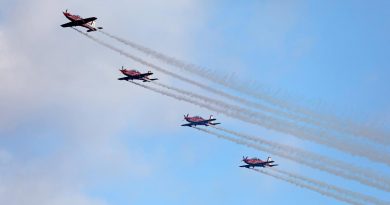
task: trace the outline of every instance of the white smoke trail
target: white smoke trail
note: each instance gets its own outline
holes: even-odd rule
[[[262,104],[250,101],[244,98],[243,98],[226,93],[222,92],[219,92],[215,94],[217,94],[221,96],[237,102],[247,106],[250,107],[258,109],[265,112],[270,112],[287,118],[293,120],[301,121],[309,123],[313,123],[316,124],[316,122],[311,119],[304,116],[300,116],[289,112],[286,112],[282,110],[275,109],[264,104]],[[103,31],[99,31],[102,33],[123,43],[137,49],[137,50],[142,51],[153,56],[157,56],[158,59],[171,59],[168,61],[175,61],[173,58],[167,57],[162,54],[145,47],[143,47],[139,45],[132,42],[128,41],[125,40],[112,35],[107,32]],[[207,90],[211,89],[209,88],[211,87],[207,86]]]
[[[146,88],[159,93],[165,95],[172,97],[179,100],[183,100],[197,105],[203,107],[205,107],[209,109],[214,110],[218,112],[222,112],[222,110],[217,108],[213,107],[206,106],[207,104],[196,102],[191,101],[193,100],[186,98],[182,98],[184,97],[180,96],[170,93],[162,91],[158,89],[147,86],[133,82],[133,83],[145,88]],[[104,45],[114,50],[119,52],[123,55],[127,56],[120,50],[110,46],[109,44]],[[359,203],[354,203],[353,201],[353,204],[361,204]],[[305,185],[306,187],[308,186],[306,185]],[[86,33],[85,35],[87,35]]]
[[[297,178],[292,177],[288,175],[283,175],[272,173],[274,171],[270,170],[266,171],[265,170],[253,169],[255,171],[275,178],[288,182],[297,186],[311,190],[321,194],[322,195],[330,197],[340,201],[355,205],[366,205],[367,200],[365,200],[367,196],[363,195],[362,194],[339,188],[335,189],[330,188],[335,186],[322,183],[325,186],[322,186],[318,184],[309,184]],[[386,203],[379,200],[372,197],[369,197],[373,199],[368,202],[374,204],[379,205],[383,205]],[[358,195],[360,197],[355,198],[354,195]],[[353,193],[353,195],[348,195],[349,192]],[[337,192],[339,191],[344,191],[342,192]],[[344,194],[339,194],[342,193]]]
[[[342,194],[346,196],[353,197],[354,199],[358,198],[363,201],[374,204],[380,205],[384,205],[389,204],[389,202],[385,202],[373,197],[359,193],[343,189],[333,185],[322,182],[318,180],[313,179],[300,175],[295,174],[290,172],[279,169],[272,169],[272,171],[280,173],[288,176],[292,178],[304,181],[309,183],[313,185],[328,189]]]
[[[195,128],[197,129],[216,136],[225,139],[239,144],[248,146],[259,150],[275,154],[288,159],[310,166],[314,168],[317,168],[321,170],[341,176],[343,176],[343,174],[337,173],[337,170],[335,171],[331,169],[318,166],[322,163],[317,164],[319,165],[314,164],[310,164],[310,161],[300,160],[304,158],[299,157],[295,157],[291,155],[288,153],[278,152],[274,150],[249,143],[245,141],[236,139],[207,130],[200,128]],[[164,95],[174,98],[178,100],[185,101],[202,107],[206,105],[205,104],[197,102],[189,98],[188,98],[181,96],[176,95],[165,91],[142,84],[130,81],[132,83],[153,91],[158,93]],[[348,176],[344,176],[345,178],[352,179],[356,180],[364,184],[373,186],[374,187],[381,187],[381,185],[374,184],[369,181],[365,181],[364,179],[354,178],[354,176],[350,176],[346,175]]]
[[[160,83],[154,81],[154,84],[161,86],[165,88],[193,98],[200,99],[208,104],[208,105],[213,104],[219,107],[224,107],[223,112],[224,114],[240,120],[272,129],[296,136],[302,139],[313,141],[325,145],[347,152],[351,154],[368,158],[372,160],[384,163],[390,165],[390,158],[389,154],[368,146],[369,145],[360,145],[353,142],[347,142],[347,143],[336,138],[327,136],[326,133],[318,133],[313,130],[276,119],[269,116],[258,113],[233,105],[225,103],[221,101],[203,96],[184,90],[180,89]]]
[[[81,34],[101,45],[119,53],[119,54],[124,56],[128,58],[141,64],[154,69],[160,72],[180,80],[188,83],[217,95],[228,98],[235,98],[235,96],[229,94],[213,88],[184,77],[175,73],[162,68],[156,65],[150,63],[142,59],[128,53],[105,42],[94,37],[75,28],[72,28]]]
[[[279,131],[304,139],[309,140],[341,150],[354,155],[366,157],[372,160],[385,163],[390,165],[390,157],[374,149],[370,149],[366,146],[356,146],[358,145],[351,146],[353,142],[343,143],[338,142],[338,138],[333,137],[332,139],[328,139],[328,133],[323,131],[319,132],[306,127],[291,124],[291,123],[282,121],[272,117],[245,109],[208,98],[207,101],[214,103],[219,103],[219,107],[223,105],[224,109],[219,109],[215,107],[210,109],[227,115],[243,121]],[[222,95],[226,95],[227,94],[183,77],[147,62],[139,58],[129,54],[100,40],[93,37],[75,28],[74,29],[90,39],[127,57],[142,64],[153,68],[159,71],[181,80],[197,86],[203,89]],[[187,95],[200,96],[186,91],[181,91],[182,93],[186,93]],[[203,107],[207,108],[207,104]]]
[[[219,73],[213,72],[208,69],[203,68],[197,65],[187,63],[138,44],[113,35],[107,32],[101,31],[100,32],[107,36],[144,53],[175,67],[197,75],[206,79],[212,82],[216,82],[226,87],[258,98],[274,105],[277,105],[288,110],[298,112],[295,114],[285,112],[260,104],[251,102],[242,98],[232,96],[229,98],[243,104],[263,110],[265,109],[276,114],[279,114],[283,116],[324,127],[325,127],[352,134],[356,136],[361,136],[373,140],[382,144],[390,145],[390,134],[382,131],[372,129],[365,126],[359,125],[341,120],[334,116],[326,116],[291,104],[284,100],[278,99],[256,89],[249,88],[246,83],[239,82],[239,83],[233,81],[233,78],[222,77]],[[302,113],[308,117],[298,115]]]
[[[317,154],[305,151],[286,145],[284,145],[257,138],[248,137],[223,128],[218,128],[215,126],[214,128],[224,131],[225,130],[230,133],[234,135],[260,143],[261,144],[255,144],[245,140],[236,139],[213,131],[200,128],[194,128],[196,129],[229,141],[252,148],[275,155],[291,160],[304,165],[342,177],[348,179],[356,181],[362,184],[380,189],[384,191],[390,192],[390,186],[388,177],[384,176],[383,175],[379,176],[375,173],[371,172],[367,172],[363,169],[344,162],[332,160],[326,157],[318,155]]]

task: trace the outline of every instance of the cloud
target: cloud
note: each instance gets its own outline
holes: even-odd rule
[[[147,125],[152,123],[156,133],[161,129],[170,129],[169,124],[182,114],[185,104],[179,103],[172,108],[172,100],[156,95],[152,95],[144,90],[116,80],[119,75],[117,70],[119,66],[124,65],[133,67],[138,65],[89,41],[70,29],[64,29],[58,26],[66,21],[60,12],[67,8],[76,13],[99,16],[99,23],[108,29],[118,28],[118,32],[131,33],[136,31],[131,27],[137,27],[137,38],[152,39],[157,35],[166,41],[151,40],[149,45],[155,47],[164,47],[167,41],[170,46],[168,51],[185,54],[190,29],[186,29],[197,23],[185,11],[195,11],[200,8],[196,1],[121,1],[114,4],[110,2],[88,2],[70,1],[66,2],[58,1],[39,0],[32,2],[17,1],[11,8],[12,12],[0,26],[0,93],[0,121],[0,204],[34,205],[51,204],[102,205],[109,204],[104,199],[92,197],[85,193],[87,188],[97,180],[119,180],[123,177],[132,177],[143,178],[154,174],[159,168],[146,162],[142,149],[129,149],[129,145],[125,145],[121,134],[130,127],[134,129],[151,128]],[[166,13],[175,13],[182,14],[183,18],[174,18]],[[169,81],[165,75],[160,78]],[[135,135],[128,138],[140,137]],[[94,33],[98,37],[104,36]],[[173,109],[160,109],[164,107]],[[141,28],[146,25],[146,30]]]

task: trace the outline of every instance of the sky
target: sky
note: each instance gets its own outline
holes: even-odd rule
[[[312,143],[296,139],[290,135],[251,125],[188,103],[172,99],[131,84],[117,80],[120,75],[118,69],[122,66],[155,72],[160,82],[207,95],[211,95],[137,63],[95,43],[69,28],[59,27],[68,20],[61,14],[64,9],[84,17],[96,16],[98,25],[104,27],[104,31],[138,43],[173,57],[202,66],[224,75],[234,75],[238,81],[301,106],[347,119],[351,119],[368,126],[389,131],[390,115],[390,70],[388,65],[390,42],[390,1],[252,1],[248,2],[176,0],[113,1],[1,0],[0,6],[0,204],[21,205],[66,205],[189,204],[292,204],[340,204],[344,203],[309,190],[239,167],[243,155],[266,158],[269,154],[223,140],[193,129],[180,127],[183,122],[183,114],[207,116],[213,114],[224,127],[273,140],[372,168],[388,175],[389,167]],[[282,158],[273,156],[280,169],[287,170],[390,201],[388,193],[315,170]],[[210,86],[219,87],[193,75],[180,71],[146,55],[135,51],[97,32],[89,34],[156,64]],[[241,96],[238,92],[228,91]]]

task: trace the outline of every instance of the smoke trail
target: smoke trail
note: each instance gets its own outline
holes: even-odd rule
[[[286,153],[281,157],[289,156],[289,159],[302,163],[301,161],[307,165],[342,177],[355,180],[366,185],[372,186],[381,189],[385,191],[390,192],[390,178],[382,174],[380,175],[364,168],[357,167],[349,163],[331,159],[325,156],[306,151],[286,145],[281,144],[262,139],[259,137],[252,136],[231,130],[224,128],[220,126],[212,126],[212,128],[249,140],[268,146],[276,152],[281,152]],[[333,170],[337,168],[342,170]],[[295,160],[297,159],[303,159],[301,160]]]
[[[306,121],[310,120],[310,119],[280,110],[274,109],[270,107],[263,104],[258,103],[249,101],[249,100],[222,92],[215,93],[229,99],[251,107],[256,108],[263,111],[270,112],[290,118],[294,120]],[[158,59],[171,59],[168,61],[175,61],[173,58],[167,57],[162,54],[157,52],[153,50],[139,45],[112,35],[106,32],[99,30],[102,33],[125,44],[137,49],[138,50],[151,55],[153,56],[157,56]],[[202,88],[206,88],[207,92],[211,88],[207,86],[206,87],[202,86]]]
[[[269,129],[272,129],[283,132],[308,140],[313,140],[318,143],[336,148],[340,150],[343,150],[355,155],[367,157],[372,160],[385,163],[390,164],[390,157],[385,156],[383,153],[378,153],[375,149],[368,150],[367,146],[355,147],[350,146],[351,143],[337,143],[337,137],[330,140],[325,138],[327,134],[326,132],[318,132],[314,135],[309,133],[310,129],[308,128],[295,125],[277,120],[265,115],[260,115],[260,113],[252,112],[248,110],[237,107],[233,110],[222,110],[214,107],[212,110],[222,113],[240,120],[265,127]],[[98,43],[129,58],[142,64],[153,68],[161,72],[209,91],[221,95],[229,95],[227,94],[183,77],[147,62],[139,58],[129,54],[100,40],[93,37],[75,28],[74,29],[81,34]],[[232,108],[234,106],[223,103],[219,105],[224,105],[225,109]],[[189,93],[193,96],[195,94]],[[214,99],[213,102],[217,102]]]
[[[345,196],[349,196],[354,198],[358,198],[363,201],[370,203],[381,205],[389,204],[389,202],[385,202],[373,197],[369,196],[359,193],[343,189],[333,185],[327,184],[323,182],[303,176],[292,173],[279,169],[272,169],[272,171],[280,173],[288,176],[295,179],[301,180],[307,182],[316,186],[322,187],[331,190],[338,192],[336,193],[341,193],[345,195]]]
[[[162,91],[157,89],[140,84],[136,83],[133,84],[136,84],[142,87],[153,90],[153,91],[161,93],[161,94],[176,98],[176,99],[181,100],[183,100],[191,103],[196,104],[203,107],[206,104],[199,103],[195,103],[190,100],[187,99],[189,98],[183,98],[179,96],[165,92]],[[114,49],[114,47],[111,47],[111,49],[115,50],[115,51],[119,52],[123,55],[124,55],[124,51],[123,53],[122,51],[118,49]],[[108,47],[109,47],[110,49],[110,45],[106,44],[102,44]],[[212,109],[219,110],[215,108],[214,108]],[[138,59],[136,58],[132,60]],[[216,112],[220,112],[222,111],[218,111]],[[354,203],[357,204],[359,203]]]
[[[275,155],[294,161],[301,164],[345,178],[359,182],[362,184],[380,189],[384,191],[390,192],[390,188],[389,179],[385,176],[379,176],[375,173],[369,172],[365,172],[364,170],[347,163],[342,162],[329,159],[329,158],[288,146],[256,138],[249,137],[250,140],[255,140],[262,144],[255,144],[245,140],[236,139],[225,135],[220,134],[216,132],[201,128],[194,127],[196,129],[215,136],[229,141]],[[245,135],[235,134],[234,135],[248,139]],[[226,130],[226,129],[214,127],[214,128],[222,130]]]
[[[355,125],[351,122],[347,123],[344,121],[340,120],[333,116],[325,116],[289,103],[266,94],[258,91],[260,89],[252,89],[245,85],[248,83],[234,82],[232,77],[228,78],[223,77],[217,73],[193,64],[186,63],[182,61],[165,55],[152,49],[143,46],[135,43],[115,36],[103,31],[99,31],[107,36],[146,54],[178,68],[202,77],[212,82],[216,82],[226,87],[246,94],[280,107],[288,110],[297,112],[297,114],[302,113],[309,117],[309,118],[288,113],[273,109],[266,106],[251,102],[234,96],[232,99],[243,104],[260,109],[266,109],[275,113],[278,113],[290,118],[314,124],[318,126],[322,126],[343,132],[350,133],[357,136],[365,137],[383,144],[384,143],[390,145],[389,133],[385,133],[377,130],[373,130],[366,127],[364,129],[362,125]]]
[[[300,163],[305,164],[309,166],[341,176],[351,179],[356,180],[364,184],[384,189],[383,185],[379,185],[361,178],[357,178],[352,175],[346,175],[342,173],[340,174],[337,170],[333,170],[328,167],[321,167],[321,162],[317,165],[314,163],[309,163],[312,161],[306,161],[301,157],[294,157],[288,153],[278,152],[274,150],[249,143],[245,141],[236,139],[207,130],[200,128],[195,128],[197,129],[216,136],[233,142],[260,150],[266,152],[270,153],[274,153],[274,154]],[[153,91],[158,93],[164,95],[174,98],[178,100],[185,101],[202,107],[207,105],[206,104],[200,103],[188,98],[180,96],[155,88],[142,84],[130,81],[132,83]]]
[[[167,96],[169,96],[174,98],[192,103],[197,104],[197,103],[190,100],[191,99],[181,97],[164,91],[148,86],[134,82],[130,82],[132,83],[151,90]],[[337,199],[348,202],[352,204],[362,204],[360,203],[354,202],[348,199],[341,197],[329,192],[323,191],[315,187],[313,187],[309,185],[299,184],[305,187],[315,191],[318,191],[323,194],[329,196],[331,196]],[[240,144],[251,145],[248,143],[246,143],[236,139],[221,135],[216,134],[218,135],[217,136],[231,141],[236,142]],[[204,129],[200,128],[196,128],[196,129],[209,133],[214,134],[214,133]],[[273,151],[269,151],[267,152],[271,152]],[[297,183],[291,182],[295,184]],[[201,105],[201,104],[202,103],[198,104]],[[372,200],[374,199],[369,199]]]
[[[171,72],[156,65],[149,63],[142,59],[128,53],[109,44],[83,32],[77,29],[72,27],[75,30],[81,34],[101,45],[119,53],[119,54],[124,56],[143,65],[153,68],[158,71],[165,74],[175,78],[193,85],[202,89],[210,92],[220,96],[232,99],[237,98],[237,97],[205,85],[192,80],[181,76],[173,72]]]
[[[331,188],[329,187],[334,187],[334,186],[326,184],[325,185],[325,187],[317,185],[318,184],[312,185],[308,184],[299,180],[297,180],[297,178],[290,177],[289,175],[284,175],[284,176],[273,173],[272,174],[272,170],[266,171],[265,170],[253,169],[254,171],[285,181],[293,184],[297,186],[305,188],[316,192],[321,194],[322,195],[334,198],[334,199],[342,201],[350,204],[357,205],[361,205],[366,204],[363,199],[366,199],[367,196],[339,188],[337,188],[337,190]],[[384,205],[385,203],[373,198],[373,200],[369,202],[379,205]],[[349,193],[350,192],[354,194],[352,195],[359,195],[359,199],[353,198],[352,197],[354,196],[349,195],[345,195],[345,193]],[[342,190],[343,191],[343,195],[336,191],[338,190]]]
[[[223,113],[234,118],[250,123],[258,125],[271,129],[279,131],[296,136],[302,139],[309,140],[338,149],[338,150],[345,151],[351,154],[365,157],[375,161],[382,162],[390,165],[390,156],[386,153],[381,152],[373,148],[368,147],[368,145],[359,145],[355,143],[351,142],[347,143],[336,138],[327,136],[326,133],[319,133],[309,129],[310,128],[302,127],[286,122],[278,120],[269,116],[254,112],[240,107],[225,103],[221,101],[203,96],[184,90],[172,87],[158,82],[154,82],[154,84],[161,86],[165,88],[182,94],[194,98],[200,99],[208,104],[208,105],[213,104],[219,107],[223,107]]]

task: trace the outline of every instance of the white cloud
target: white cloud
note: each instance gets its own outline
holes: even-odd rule
[[[168,123],[172,123],[176,117],[181,120],[182,113],[180,108],[187,105],[180,103],[171,107],[173,100],[156,95],[137,87],[115,80],[119,75],[117,68],[122,65],[135,66],[136,64],[88,40],[70,29],[63,29],[59,25],[67,21],[60,12],[67,8],[86,17],[95,14],[107,31],[117,29],[118,33],[137,33],[135,38],[141,42],[149,42],[148,46],[159,48],[163,47],[175,54],[185,55],[192,26],[196,25],[197,20],[192,18],[191,12],[199,11],[199,4],[195,1],[139,1],[105,2],[88,2],[70,1],[66,2],[59,1],[39,0],[30,2],[18,1],[3,26],[0,35],[0,114],[0,140],[12,141],[14,145],[9,151],[0,152],[0,204],[59,205],[65,204],[88,205],[103,205],[108,203],[101,199],[88,196],[83,190],[90,182],[88,178],[91,171],[97,176],[117,179],[123,176],[147,177],[159,169],[143,160],[142,150],[129,150],[118,137],[123,130],[129,127],[138,128],[152,123],[154,129],[169,129]],[[44,142],[54,138],[59,140],[61,145],[55,150],[50,151],[49,156],[29,155],[18,146],[24,139],[39,138]],[[55,129],[59,136],[41,136],[26,129],[26,125],[32,124],[42,130]],[[181,14],[182,18],[175,18],[171,13]],[[44,149],[51,143],[39,145]],[[105,36],[94,33],[99,39]],[[165,75],[159,79],[169,80]]]

